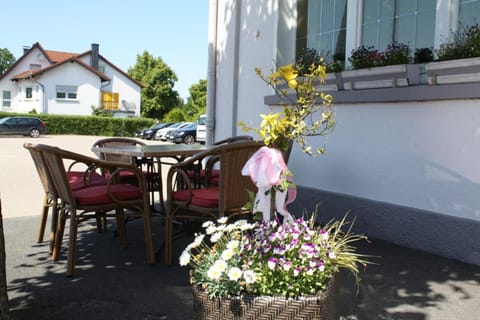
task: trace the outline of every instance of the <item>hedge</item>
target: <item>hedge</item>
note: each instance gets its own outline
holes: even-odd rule
[[[154,119],[146,118],[118,118],[110,117],[88,116],[55,115],[47,114],[25,114],[0,111],[0,118],[8,116],[31,116],[38,117],[47,124],[47,134],[64,135],[70,134],[81,135],[116,136],[133,137],[137,131],[151,126],[156,122]]]

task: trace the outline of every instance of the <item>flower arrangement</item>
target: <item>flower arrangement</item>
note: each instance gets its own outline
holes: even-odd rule
[[[404,44],[399,42],[393,42],[386,47],[384,52],[379,51],[372,46],[367,47],[361,46],[356,49],[352,50],[351,55],[348,59],[351,63],[352,69],[358,69],[375,67],[410,63],[411,59],[411,50],[408,44]]]
[[[357,278],[360,264],[365,266],[367,262],[362,255],[356,253],[352,243],[367,238],[350,233],[350,228],[346,231],[342,230],[346,224],[345,220],[330,223],[323,227],[315,226],[315,214],[309,219],[299,218],[290,223],[281,223],[277,220],[250,223],[245,220],[238,220],[228,225],[225,217],[216,222],[208,221],[203,224],[206,233],[197,234],[194,241],[187,246],[180,257],[180,265],[192,267],[190,280],[193,285],[201,287],[212,298],[227,298],[244,295],[256,295],[294,297],[317,294],[324,290],[334,275],[341,268],[349,269]]]
[[[259,78],[272,88],[280,100],[280,104],[283,108],[282,112],[271,112],[261,115],[262,121],[259,128],[253,129],[243,122],[239,122],[239,126],[245,131],[253,130],[261,136],[267,146],[274,147],[284,150],[288,150],[293,142],[297,142],[304,152],[312,156],[324,153],[324,146],[318,148],[314,152],[307,142],[305,137],[318,136],[324,136],[330,133],[335,127],[335,116],[332,106],[332,96],[321,92],[320,87],[325,80],[326,74],[326,67],[321,60],[311,59],[311,64],[307,66],[299,63],[280,67],[269,75],[265,75],[258,67],[255,71]]]

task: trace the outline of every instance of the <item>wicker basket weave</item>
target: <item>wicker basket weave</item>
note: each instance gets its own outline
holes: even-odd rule
[[[269,320],[295,319],[302,320],[338,320],[339,316],[338,309],[338,280],[335,276],[330,282],[326,291],[317,296],[310,296],[295,298],[272,297],[260,296],[247,296],[228,298],[209,299],[205,291],[197,287],[193,286],[194,306],[194,312],[196,320]]]

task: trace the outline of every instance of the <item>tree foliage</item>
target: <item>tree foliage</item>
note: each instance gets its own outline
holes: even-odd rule
[[[194,119],[196,120],[200,114],[206,113],[207,88],[207,80],[202,79],[197,83],[193,84],[189,89],[190,96],[187,101],[184,107],[184,112],[188,118]]]
[[[142,55],[137,55],[137,61],[135,65],[128,70],[128,74],[146,86],[142,89],[141,100],[141,112],[143,117],[162,119],[167,113],[178,105],[179,101],[179,96],[178,92],[174,90],[175,83],[178,79],[175,73],[160,57],[154,58],[148,51],[144,51]]]
[[[0,48],[0,75],[4,73],[15,61],[16,60],[13,54],[6,48]]]

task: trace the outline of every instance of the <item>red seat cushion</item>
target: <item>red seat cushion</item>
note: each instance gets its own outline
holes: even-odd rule
[[[66,173],[67,175],[68,180],[71,187],[72,191],[78,190],[83,188],[86,187],[84,183],[84,176],[85,172],[79,171],[70,171]],[[90,177],[90,186],[106,185],[107,181],[104,177],[97,173],[93,172]]]
[[[88,205],[105,204],[113,202],[113,201],[108,194],[107,191],[108,186],[104,185],[100,186],[96,186],[88,187],[72,192],[76,200],[78,205]],[[137,199],[141,197],[141,193],[138,187],[128,184],[116,184],[114,185],[110,185],[110,191],[116,199],[121,200],[132,200]]]
[[[214,208],[218,207],[219,203],[219,190],[216,186],[211,188],[201,189],[194,189],[192,192],[192,199],[191,204],[196,206],[208,208]],[[172,196],[174,200],[187,202],[189,199],[189,190],[180,190],[175,192],[174,192]]]

